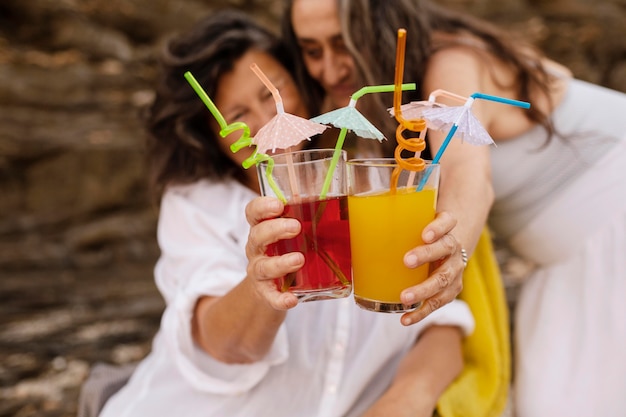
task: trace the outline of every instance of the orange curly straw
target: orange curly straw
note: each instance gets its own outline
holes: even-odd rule
[[[417,132],[423,132],[426,128],[426,123],[424,119],[420,119],[408,120],[403,118],[401,109],[402,91],[401,87],[403,78],[406,43],[406,30],[402,28],[398,30],[395,74],[394,85],[394,115],[399,125],[396,131],[397,146],[394,152],[394,157],[396,161],[397,165],[392,174],[390,188],[392,194],[396,192],[398,178],[402,169],[413,171],[422,171],[425,167],[425,162],[419,156],[426,146],[424,138],[420,136],[416,138],[405,138],[402,133],[406,130]],[[402,157],[402,150],[414,152],[414,156],[404,159]]]

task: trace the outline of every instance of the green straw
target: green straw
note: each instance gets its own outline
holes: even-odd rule
[[[231,151],[234,153],[243,148],[252,145],[252,140],[250,137],[250,129],[244,122],[236,122],[229,125],[226,122],[223,116],[217,107],[189,70],[183,74],[185,78],[212,114],[218,123],[221,129],[219,133],[223,137],[224,137],[237,130],[243,130],[241,137],[234,143],[230,147]]]
[[[348,128],[341,128],[336,144],[330,166],[325,179],[320,196],[321,200],[325,199],[330,187],[331,182],[339,160],[347,132]],[[396,86],[392,84],[390,85],[366,86],[353,93],[350,99],[356,102],[359,98],[366,94],[374,93],[393,92]],[[416,84],[414,83],[401,84],[402,91],[412,90],[416,90]]]
[[[218,123],[221,129],[219,133],[223,138],[238,130],[243,130],[241,137],[229,147],[233,153],[235,153],[245,147],[252,145],[252,140],[250,137],[250,129],[244,122],[235,122],[229,125],[226,122],[220,111],[192,74],[188,71],[183,74],[185,78],[212,114]],[[269,155],[255,151],[252,156],[246,159],[241,165],[246,169],[250,168],[253,165],[257,165],[263,161],[267,161],[267,165],[266,172],[268,183],[276,195],[284,204],[288,202],[274,180],[272,174],[274,165],[274,161]]]

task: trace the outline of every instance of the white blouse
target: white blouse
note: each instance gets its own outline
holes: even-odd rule
[[[244,214],[246,204],[257,195],[235,181],[221,182],[200,181],[191,185],[172,188],[167,191],[162,201],[158,230],[158,239],[162,253],[155,269],[156,283],[166,302],[160,329],[153,342],[152,352],[139,365],[128,384],[107,402],[101,417],[141,416],[162,417],[200,416],[205,417],[360,416],[386,389],[395,375],[399,361],[414,343],[420,331],[431,324],[458,325],[466,335],[473,331],[474,322],[470,311],[464,302],[457,300],[436,311],[420,323],[409,327],[401,326],[398,315],[369,312],[357,307],[352,297],[303,303],[290,310],[265,358],[253,364],[235,365],[218,362],[196,346],[191,335],[192,312],[197,299],[203,295],[221,296],[245,278],[247,261],[245,249],[249,228]]]

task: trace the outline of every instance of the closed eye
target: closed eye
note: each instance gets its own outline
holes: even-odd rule
[[[248,113],[248,109],[246,108],[240,108],[230,112],[225,115],[225,119],[230,123],[241,121]]]
[[[299,45],[303,56],[306,58],[314,60],[322,58],[323,54],[323,47],[319,46],[317,42],[306,41],[302,41]]]

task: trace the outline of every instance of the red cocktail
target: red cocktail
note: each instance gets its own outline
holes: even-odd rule
[[[297,237],[286,240],[282,240],[268,247],[267,254],[273,256],[293,252],[302,252],[305,257],[305,265],[298,271],[290,274],[277,280],[277,285],[280,291],[289,291],[297,295],[301,301],[306,301],[344,297],[351,292],[351,262],[347,196],[328,198],[322,201],[310,199],[299,203],[286,204],[283,216],[298,219],[302,226],[302,231]]]

